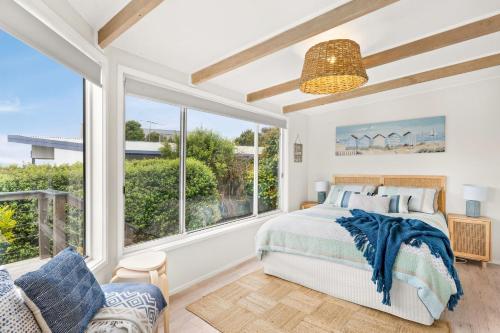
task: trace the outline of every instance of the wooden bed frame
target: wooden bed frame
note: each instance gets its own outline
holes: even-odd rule
[[[439,189],[438,204],[438,210],[445,214],[446,212],[446,176],[420,175],[334,175],[332,179],[332,184],[367,184],[381,186],[423,187],[428,188],[435,188]]]

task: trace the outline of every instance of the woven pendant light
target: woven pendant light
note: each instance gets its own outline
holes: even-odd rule
[[[320,43],[310,48],[306,54],[300,82],[300,90],[305,93],[316,94],[329,94],[348,91],[356,88],[364,84],[368,81],[368,77],[362,61],[359,45],[354,41],[346,39],[338,39]]]

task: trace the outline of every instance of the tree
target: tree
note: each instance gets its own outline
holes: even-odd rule
[[[260,146],[264,147],[263,151],[259,159],[259,185],[259,211],[266,211],[276,209],[278,204],[279,168],[279,148],[280,132],[279,128],[263,128],[260,139]]]
[[[146,137],[146,141],[153,142],[160,142],[160,134],[157,132],[150,132]]]
[[[17,222],[13,217],[15,211],[8,206],[3,206],[5,207],[0,207],[0,245],[4,241],[11,243],[15,238],[13,231],[15,227]]]
[[[125,137],[127,141],[144,141],[145,135],[140,123],[134,120],[131,120],[126,122],[125,129]]]
[[[186,156],[202,162],[210,168],[215,175],[220,184],[228,172],[228,166],[233,162],[235,153],[235,145],[229,140],[224,138],[214,131],[205,129],[197,129],[188,133],[187,139]],[[175,136],[173,145],[165,142],[160,150],[163,157],[170,158],[178,158],[177,151],[173,147],[179,147],[179,137]]]
[[[178,134],[174,136],[162,142],[164,143],[160,149],[160,152],[162,157],[168,159],[174,159],[179,158],[179,153],[177,149],[179,146],[180,139]]]
[[[235,144],[239,146],[254,146],[254,131],[250,129],[246,129],[248,130],[243,131],[234,141]]]
[[[235,145],[229,140],[224,138],[217,133],[211,130],[201,129],[196,129],[188,134],[187,139],[186,155],[189,157],[194,158],[205,163],[212,171],[215,175],[220,185],[223,181],[228,172],[229,165],[233,162],[235,153]]]

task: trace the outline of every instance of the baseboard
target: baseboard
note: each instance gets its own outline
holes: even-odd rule
[[[209,273],[208,273],[188,282],[183,284],[178,287],[171,290],[170,292],[170,296],[174,295],[187,289],[198,283],[202,282],[219,274],[227,270],[239,265],[256,257],[254,253],[252,254],[234,261]]]
[[[490,260],[492,261],[488,262],[496,265],[500,265],[500,260]]]

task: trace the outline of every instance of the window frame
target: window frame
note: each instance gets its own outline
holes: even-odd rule
[[[104,184],[99,180],[104,178],[104,171],[102,160],[95,158],[102,155],[102,151],[95,148],[104,146],[97,143],[103,141],[102,130],[104,125],[102,116],[103,104],[103,97],[102,92],[96,97],[96,89],[101,89],[82,77],[82,84],[83,96],[82,105],[83,131],[82,140],[83,148],[82,152],[83,158],[83,196],[84,208],[83,212],[84,232],[84,250],[86,261],[89,267],[96,270],[102,268],[106,263],[105,250],[104,246],[106,239],[105,224],[103,207],[105,198],[103,189],[99,187]],[[30,259],[19,261],[4,265],[14,277],[19,276],[25,272],[35,270],[48,261],[51,258],[41,259],[38,256]],[[101,223],[90,223],[98,217]],[[96,193],[101,193],[101,195],[96,195]]]
[[[128,76],[144,79],[150,84],[185,91],[191,89],[174,82],[122,65],[118,65],[117,76],[118,90],[118,106],[117,104],[119,131],[118,135],[119,157],[119,170],[120,174],[118,185],[120,194],[118,200],[119,204],[118,221],[118,256],[154,249],[162,249],[185,241],[196,240],[206,234],[208,236],[222,232],[226,229],[231,230],[235,227],[243,227],[250,223],[257,223],[268,217],[283,213],[284,204],[284,168],[285,150],[284,139],[286,130],[278,127],[280,132],[279,149],[278,180],[278,196],[277,209],[261,213],[258,212],[258,136],[260,124],[254,122],[254,147],[257,147],[254,152],[254,180],[253,215],[233,219],[201,229],[186,232],[185,225],[185,149],[187,134],[187,114],[190,107],[174,103],[162,102],[179,107],[181,111],[181,122],[180,126],[181,136],[181,149],[180,163],[179,194],[179,224],[180,228],[178,234],[163,237],[131,245],[125,247],[125,195],[124,191],[125,179],[125,145],[126,99],[125,81]],[[133,96],[151,100],[150,98],[131,94]],[[200,112],[213,113],[201,110],[190,108]],[[198,95],[193,91],[193,95]]]
[[[85,128],[84,133],[86,142],[84,155],[85,167],[85,232],[86,262],[89,268],[99,277],[104,278],[110,258],[110,252],[115,252],[109,247],[114,245],[108,237],[108,213],[106,209],[109,195],[108,190],[113,188],[108,185],[107,164],[109,160],[107,157],[108,145],[109,140],[107,135],[108,97],[114,93],[114,89],[108,87],[108,84],[113,84],[114,80],[111,76],[115,72],[110,72],[111,65],[103,51],[95,46],[93,42],[84,37],[62,18],[49,6],[43,2],[31,2],[21,1],[20,6],[36,19],[40,21],[100,66],[101,80],[101,85],[96,85],[87,80],[86,94],[84,102],[86,107],[84,115]],[[29,271],[37,269],[50,259],[42,259],[34,258],[5,265],[14,278]],[[31,47],[30,43],[11,31],[15,31],[20,23],[16,22],[7,23],[0,28]],[[75,70],[48,55],[46,55],[71,71]],[[38,36],[28,36],[32,39]],[[82,78],[85,76],[79,73]]]

